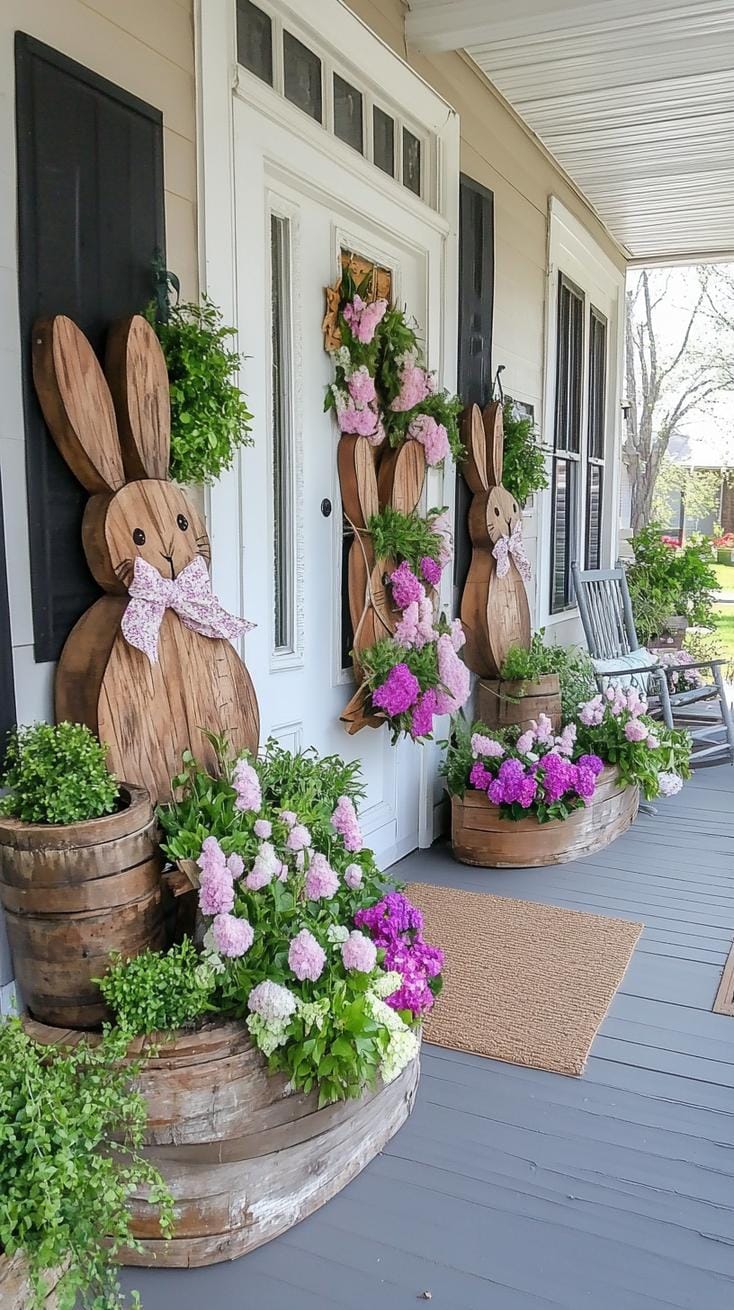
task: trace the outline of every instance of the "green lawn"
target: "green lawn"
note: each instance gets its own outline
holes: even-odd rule
[[[734,592],[734,565],[725,565],[717,564],[713,566],[720,586],[724,590]]]

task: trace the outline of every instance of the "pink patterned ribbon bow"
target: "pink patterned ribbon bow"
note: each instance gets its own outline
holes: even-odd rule
[[[153,566],[140,557],[136,558],[133,579],[129,589],[130,601],[123,615],[121,629],[128,643],[140,650],[155,664],[158,660],[158,635],[166,609],[173,609],[188,628],[206,637],[233,639],[256,626],[248,621],[229,614],[212,593],[207,566],[202,557],[198,556],[174,579],[167,579]]]
[[[529,582],[531,575],[531,568],[522,537],[522,523],[518,520],[515,524],[510,534],[502,536],[493,549],[493,555],[497,562],[497,577],[505,577],[510,570],[510,557],[511,555],[521,576],[525,582]]]

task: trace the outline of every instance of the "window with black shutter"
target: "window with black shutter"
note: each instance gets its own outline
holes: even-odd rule
[[[493,193],[469,177],[460,175],[459,251],[459,313],[457,390],[464,404],[478,404],[483,408],[491,399],[492,373],[491,359],[494,291],[494,216]],[[454,583],[458,596],[462,592],[471,557],[471,543],[468,530],[468,516],[471,494],[463,477],[456,471]]]
[[[586,520],[585,565],[587,569],[598,569],[601,565],[601,551],[604,475],[606,419],[607,346],[608,327],[606,317],[592,305],[590,309],[589,330],[588,432],[586,459],[587,463]]]
[[[141,310],[152,296],[151,268],[156,254],[164,255],[164,215],[162,117],[160,111],[36,40],[16,33],[16,99],[20,308],[35,661],[55,661],[72,626],[99,593],[86,565],[81,544],[81,519],[87,497],[65,465],[46,430],[35,395],[31,370],[31,328],[37,317],[61,313],[73,318],[101,354],[109,322]]]
[[[2,486],[0,481],[0,762],[4,756],[8,732],[15,724],[16,715],[11,634],[6,564]]]
[[[570,564],[578,557],[579,535],[579,493],[581,469],[582,395],[584,368],[583,355],[585,296],[562,272],[559,277],[556,371],[555,423],[552,487],[552,533],[551,612],[559,612],[572,604]]]

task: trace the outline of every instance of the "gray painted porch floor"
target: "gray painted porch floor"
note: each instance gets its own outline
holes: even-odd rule
[[[641,816],[630,832],[588,862],[535,871],[491,872],[458,866],[444,846],[411,855],[397,867],[397,875],[645,921],[645,931],[579,1080],[426,1046],[417,1104],[410,1120],[377,1159],[328,1206],[282,1237],[239,1261],[199,1271],[132,1271],[125,1284],[139,1287],[147,1310],[409,1310],[425,1288],[436,1310],[644,1310],[731,1310],[734,1305],[734,1019],[710,1013],[734,927],[734,770],[722,767],[699,773],[678,798],[660,804],[656,816]]]

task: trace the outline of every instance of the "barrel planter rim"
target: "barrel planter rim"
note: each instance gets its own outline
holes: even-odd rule
[[[452,795],[452,845],[455,858],[462,863],[485,868],[529,868],[570,862],[602,849],[628,828],[637,816],[640,794],[638,785],[622,785],[616,765],[605,765],[598,779],[596,793],[589,806],[576,809],[565,820],[555,819],[541,825],[532,814],[517,820],[505,819],[483,791],[468,787],[463,796]],[[493,826],[464,827],[464,817],[473,810],[493,821]],[[588,840],[580,846],[579,838],[588,829]],[[512,838],[512,850],[505,850],[506,838]],[[600,806],[606,806],[610,812],[599,817]],[[593,822],[596,808],[597,822]]]
[[[45,846],[51,849],[70,849],[76,846],[87,846],[127,836],[151,822],[154,816],[152,800],[146,788],[125,782],[119,782],[119,806],[109,814],[65,824],[30,823],[12,816],[0,815],[0,844],[20,849],[32,849],[38,846]],[[102,828],[102,836],[94,836],[96,830]]]
[[[11,1304],[22,1310],[31,1303],[31,1292],[30,1273],[26,1255],[22,1248],[10,1255],[6,1254],[0,1244],[0,1304],[6,1305],[6,1298],[13,1297]],[[44,1295],[44,1305],[50,1310],[54,1310],[57,1305],[56,1288],[66,1270],[66,1266],[56,1269],[45,1269],[42,1274],[46,1287]]]

